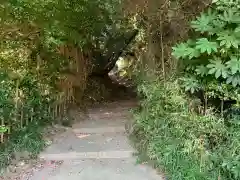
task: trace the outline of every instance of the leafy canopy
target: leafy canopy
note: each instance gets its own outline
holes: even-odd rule
[[[108,26],[113,24],[117,24],[114,18],[117,14],[115,6],[119,3],[117,0],[69,0],[65,1],[59,0],[3,0],[0,10],[1,19],[0,20],[1,26],[19,28],[21,32],[23,29],[28,30],[32,32],[30,28],[37,28],[38,31],[40,31],[43,38],[48,45],[53,45],[57,43],[62,43],[67,41],[73,43],[80,45],[83,45],[90,42],[95,37],[99,37],[103,31]]]
[[[204,13],[191,22],[191,27],[195,30],[198,35],[197,39],[177,44],[173,49],[173,56],[178,59],[184,62],[187,75],[186,84],[186,90],[191,89],[192,93],[199,88],[196,87],[205,87],[204,91],[208,91],[208,84],[216,81],[218,82],[216,86],[227,84],[230,90],[234,91],[240,87],[240,52],[240,1],[228,0],[214,0],[212,6]],[[190,84],[189,74],[194,78]],[[196,80],[197,78],[198,86],[196,84]],[[225,92],[227,97],[228,92]],[[206,84],[203,86],[200,84]]]

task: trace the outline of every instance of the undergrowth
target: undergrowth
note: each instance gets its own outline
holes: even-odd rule
[[[3,172],[4,168],[11,164],[12,160],[17,160],[16,153],[20,153],[24,151],[28,152],[31,156],[36,154],[42,149],[44,145],[44,141],[41,137],[41,131],[48,123],[53,122],[51,110],[49,112],[49,108],[54,99],[52,96],[46,93],[45,94],[40,91],[43,84],[37,83],[37,78],[30,73],[22,74],[19,79],[16,73],[9,71],[1,69],[0,74],[0,97],[1,101],[0,105],[1,109],[0,113],[1,125],[0,133],[5,133],[1,135],[1,141],[4,143],[0,143],[0,172]]]
[[[48,1],[28,0],[2,0],[0,7],[0,102],[0,172],[15,159],[14,153],[18,152],[27,151],[32,155],[36,155],[44,146],[44,142],[42,139],[42,129],[49,123],[55,123],[57,117],[61,118],[66,115],[68,106],[72,100],[72,93],[75,88],[68,85],[73,83],[67,75],[72,74],[71,70],[75,70],[82,75],[87,73],[91,62],[87,63],[80,73],[78,67],[71,68],[72,59],[74,49],[84,51],[93,45],[97,50],[108,38],[108,31],[115,32],[119,23],[118,14],[115,5],[119,3],[115,0],[107,1],[58,1],[52,0]],[[80,91],[85,88],[80,85]],[[84,80],[81,84],[87,84]],[[60,113],[60,108],[63,112]]]
[[[220,107],[219,110],[223,116],[225,108],[228,104],[229,101],[234,101],[237,107],[239,101],[240,83],[240,58],[239,54],[240,38],[239,34],[240,30],[240,16],[239,12],[240,8],[240,1],[214,0],[209,8],[205,11],[193,21],[190,23],[194,34],[188,41],[177,44],[173,49],[173,56],[179,60],[183,64],[184,70],[183,76],[181,77],[183,86],[185,90],[192,94],[202,92],[204,99],[206,108],[210,104],[209,100],[212,99],[216,100],[218,99],[222,102],[216,105]]]
[[[188,101],[186,96],[179,86],[178,81],[169,81],[165,83],[158,80],[150,82],[143,81],[138,85],[138,89],[144,98],[141,102],[141,108],[134,113],[135,119],[133,131],[131,137],[139,151],[147,156],[150,160],[154,161],[155,166],[165,170],[168,178],[175,180],[223,180],[221,179],[235,180],[240,178],[239,146],[240,140],[239,135],[239,125],[235,124],[226,125],[223,119],[214,114],[209,110],[207,115],[204,116],[190,111]]]
[[[155,167],[165,172],[168,179],[177,180],[236,180],[240,179],[240,145],[239,107],[237,106],[239,103],[239,46],[240,46],[239,31],[240,8],[239,1],[217,0],[213,0],[211,4],[209,1],[207,10],[191,22],[192,32],[188,34],[189,38],[185,43],[181,42],[174,47],[172,55],[176,58],[175,59],[162,53],[162,66],[159,68],[151,56],[143,57],[142,64],[146,59],[147,63],[152,63],[151,69],[152,73],[144,67],[137,68],[140,72],[136,77],[141,79],[137,83],[139,95],[141,99],[141,106],[133,113],[135,118],[131,135],[132,140],[143,158],[153,162]],[[175,64],[181,65],[175,70],[174,65],[168,72],[164,65],[171,61]],[[178,74],[178,77],[167,79],[174,73]],[[151,77],[156,74],[163,79]],[[161,49],[167,51],[162,44]],[[228,109],[228,102],[232,107]],[[163,36],[163,41],[168,37]],[[144,74],[150,74],[149,78]],[[231,108],[235,109],[233,113]],[[160,48],[156,48],[158,52]],[[144,79],[139,75],[143,75]]]
[[[28,152],[27,153],[28,158],[36,158],[37,156],[43,149],[46,145],[46,143],[43,139],[43,128],[48,124],[42,124],[32,123],[24,128],[20,129],[15,132],[14,133],[7,142],[8,143],[1,144],[0,149],[0,175],[4,172],[5,168],[12,163],[12,161],[16,160],[20,160],[22,158],[26,158],[23,154],[24,152]],[[23,155],[23,157],[20,156]]]

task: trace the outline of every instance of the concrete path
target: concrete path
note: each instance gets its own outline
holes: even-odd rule
[[[41,170],[34,172],[30,180],[164,180],[151,168],[144,165],[137,165],[135,158],[131,155],[134,153],[134,149],[130,145],[127,137],[125,133],[125,122],[130,118],[128,110],[134,105],[128,102],[120,102],[106,105],[103,110],[100,106],[89,110],[89,119],[73,126],[74,127],[58,138],[57,142],[48,147],[40,156],[42,159],[46,160],[49,164],[48,166],[44,166]]]

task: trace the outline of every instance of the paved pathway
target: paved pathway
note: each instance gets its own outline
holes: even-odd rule
[[[73,126],[74,127],[62,135],[57,142],[53,144],[49,147],[41,154],[41,158],[49,162],[49,166],[44,166],[41,170],[34,172],[34,173],[30,180],[164,180],[151,168],[144,165],[137,165],[135,159],[132,155],[134,150],[129,143],[125,133],[125,122],[130,118],[128,111],[134,104],[127,102],[115,103],[109,104],[102,109],[98,107],[89,110],[89,117],[91,118]]]

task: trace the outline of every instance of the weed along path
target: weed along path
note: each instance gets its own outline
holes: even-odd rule
[[[24,180],[82,180],[164,180],[155,170],[145,165],[137,165],[136,160],[133,156],[134,150],[130,145],[125,130],[125,123],[130,117],[129,109],[134,106],[135,103],[131,101],[121,101],[123,102],[112,103],[89,109],[89,118],[86,120],[74,125],[73,128],[69,129],[50,146],[45,151],[40,154],[40,158],[45,161],[44,166],[27,177],[18,179]]]

